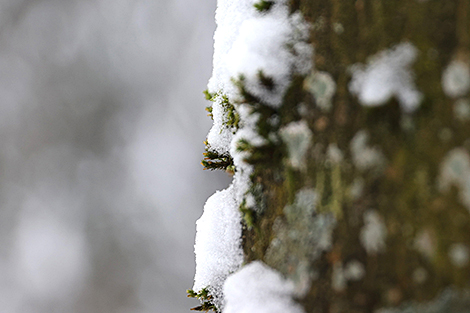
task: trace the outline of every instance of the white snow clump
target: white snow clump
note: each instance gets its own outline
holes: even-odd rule
[[[293,71],[300,74],[306,74],[311,70],[312,48],[305,42],[309,36],[309,26],[298,13],[290,15],[285,1],[277,1],[267,13],[257,12],[253,5],[257,1],[249,0],[232,1],[228,0],[219,0],[216,15],[217,28],[214,37],[214,49],[213,72],[208,85],[208,89],[210,93],[222,92],[232,102],[238,100],[239,96],[237,87],[233,83],[233,79],[237,79],[243,74],[246,89],[265,103],[274,107],[280,106],[284,93],[290,82],[290,78]],[[213,104],[214,125],[208,137],[208,142],[213,149],[219,153],[229,153],[232,134],[223,129],[223,116],[217,113],[223,111],[221,99],[217,99]],[[259,84],[259,74],[261,70],[266,77],[272,78],[274,84],[273,91]]]
[[[243,261],[243,253],[241,247],[241,233],[242,231],[240,222],[241,218],[239,210],[233,194],[233,185],[227,189],[217,192],[208,199],[204,207],[204,213],[197,222],[197,231],[195,248],[196,260],[196,268],[195,281],[193,289],[199,291],[204,288],[208,287],[216,305],[222,306],[223,296],[221,292],[224,281],[229,274],[237,270]]]
[[[224,287],[226,302],[224,313],[250,313],[254,312],[261,313],[304,313],[302,307],[294,302],[292,298],[294,294],[294,283],[283,279],[281,275],[261,262],[255,261],[245,266],[237,272],[231,275],[226,281]]]
[[[373,56],[368,62],[367,66],[360,64],[356,64],[351,67],[352,77],[349,87],[350,91],[358,97],[362,105],[371,107],[383,105],[392,97],[396,97],[405,112],[414,112],[418,107],[422,99],[422,95],[415,87],[413,74],[410,68],[416,59],[418,51],[411,43],[406,42],[398,45],[389,50],[383,51]]]

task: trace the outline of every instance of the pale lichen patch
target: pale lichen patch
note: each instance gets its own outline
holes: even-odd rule
[[[370,210],[364,213],[364,225],[360,233],[360,238],[361,243],[365,249],[369,254],[376,254],[385,251],[386,245],[385,241],[387,236],[387,229],[381,217],[377,211],[373,210]]]
[[[334,80],[330,74],[326,72],[314,71],[305,79],[304,84],[304,88],[310,92],[314,97],[317,106],[325,111],[329,111],[332,107],[332,99],[336,91],[336,84]]]
[[[448,253],[451,262],[455,267],[462,268],[468,265],[468,264],[470,257],[470,251],[467,245],[466,245],[462,243],[455,243],[450,246]]]
[[[466,291],[458,291],[451,288],[447,288],[435,299],[425,303],[415,301],[406,303],[394,308],[382,308],[375,311],[377,313],[433,313],[468,312],[468,308],[470,307],[470,292]]]
[[[293,168],[297,169],[301,169],[305,168],[305,161],[307,154],[308,150],[312,143],[313,135],[306,122],[304,120],[299,122],[293,122],[287,125],[280,130],[279,133],[283,141],[287,145],[288,159],[289,163]]]
[[[364,187],[365,183],[363,178],[359,177],[356,177],[350,186],[349,189],[349,195],[353,201],[358,199],[362,196],[364,189]]]
[[[431,259],[433,258],[436,252],[436,243],[434,237],[431,232],[430,230],[424,230],[420,232],[419,232],[414,241],[414,248],[419,252],[423,254],[426,258]]]
[[[346,264],[344,271],[344,275],[347,279],[352,281],[356,281],[360,280],[365,276],[366,272],[365,268],[363,264],[357,260],[352,260]]]
[[[341,151],[337,145],[338,144],[333,143],[328,146],[326,154],[327,158],[327,160],[333,163],[339,163],[343,160],[344,156],[343,152]]]
[[[382,152],[377,148],[368,146],[369,137],[368,133],[364,130],[359,130],[356,134],[351,141],[350,146],[352,157],[354,164],[358,169],[363,171],[365,170],[382,167],[386,161],[384,156]]]
[[[420,267],[413,271],[412,276],[413,281],[418,284],[423,284],[428,278],[428,273],[424,268]]]
[[[330,249],[332,244],[332,234],[336,221],[332,214],[317,213],[316,206],[318,199],[316,192],[313,189],[305,188],[297,192],[294,203],[284,207],[284,218],[278,218],[273,225],[273,229],[275,237],[271,242],[266,252],[265,257],[266,262],[279,270],[295,283],[297,294],[302,294],[308,290],[314,275],[308,264],[320,257],[321,253]]]
[[[442,75],[442,86],[444,93],[448,96],[452,98],[457,98],[463,96],[467,94],[470,88],[470,69],[469,65],[465,62],[458,60],[454,60],[448,64]]]

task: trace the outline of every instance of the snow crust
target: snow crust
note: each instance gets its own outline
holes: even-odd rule
[[[250,313],[254,312],[261,313],[304,313],[302,307],[294,302],[292,298],[294,294],[294,284],[287,280],[283,279],[281,275],[261,262],[255,261],[245,266],[236,273],[231,275],[224,284],[224,291],[226,299],[226,306],[223,313]]]
[[[355,64],[351,69],[352,75],[352,79],[349,86],[350,91],[357,96],[362,105],[371,107],[383,105],[392,97],[396,97],[405,112],[414,112],[419,106],[423,96],[417,89],[414,83],[414,79],[411,67],[417,57],[418,51],[411,43],[406,42],[398,45],[388,50],[383,51],[374,56],[369,59],[367,66],[360,64]]]

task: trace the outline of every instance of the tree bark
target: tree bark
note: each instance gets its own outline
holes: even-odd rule
[[[470,276],[468,257],[470,242],[470,213],[466,200],[470,193],[465,185],[470,178],[465,178],[470,146],[470,121],[464,114],[469,102],[468,88],[462,95],[447,95],[443,86],[443,74],[452,62],[462,62],[468,66],[470,47],[470,1],[464,0],[290,0],[291,12],[299,11],[312,26],[311,43],[314,48],[314,73],[327,73],[334,80],[335,90],[329,105],[321,106],[318,99],[309,88],[308,77],[294,77],[279,112],[281,127],[300,121],[305,122],[314,137],[301,166],[294,166],[287,160],[285,147],[280,147],[279,158],[254,160],[253,193],[258,205],[266,209],[251,217],[243,232],[243,245],[246,261],[261,260],[294,281],[302,291],[299,301],[307,312],[373,312],[382,308],[400,308],[395,312],[404,312],[405,308],[412,308],[411,312],[470,312],[470,297],[467,293]],[[395,96],[378,106],[365,106],[351,90],[352,66],[356,64],[370,64],[370,58],[403,43],[411,43],[417,49],[417,58],[410,66],[416,88],[422,95],[419,108],[407,112]],[[309,215],[302,211],[302,199],[316,198],[315,215]],[[446,176],[447,167],[462,166],[457,171],[463,176],[453,180]],[[321,243],[322,233],[331,231],[330,242]],[[368,158],[370,162],[364,165],[360,162]],[[271,150],[269,156],[278,155]]]

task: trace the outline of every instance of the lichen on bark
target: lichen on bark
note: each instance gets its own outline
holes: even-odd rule
[[[435,307],[437,312],[461,312],[458,303],[467,303],[470,274],[470,264],[455,265],[455,244],[470,248],[470,214],[462,199],[462,187],[453,182],[445,190],[439,187],[443,163],[449,152],[456,148],[470,151],[470,124],[467,119],[456,118],[454,106],[469,98],[468,90],[458,100],[446,95],[442,86],[442,74],[449,63],[456,59],[469,64],[470,3],[464,0],[443,1],[377,0],[291,0],[291,12],[299,10],[312,25],[311,42],[315,49],[314,61],[315,73],[327,73],[334,83],[335,91],[328,105],[319,102],[318,95],[309,88],[306,77],[295,77],[284,97],[283,105],[279,108],[280,130],[293,122],[304,122],[312,133],[313,139],[302,166],[292,166],[285,146],[279,146],[281,157],[270,163],[254,163],[253,183],[262,191],[261,202],[266,209],[254,216],[254,227],[244,229],[243,243],[246,261],[261,260],[297,283],[299,301],[308,312],[373,312],[381,308],[392,308],[388,312],[401,312],[407,308],[413,308],[412,312],[435,312],[430,309],[422,309],[419,303],[428,303],[429,308]],[[369,57],[403,42],[411,43],[418,50],[418,56],[411,67],[415,84],[423,96],[419,106],[414,112],[405,112],[394,96],[378,107],[366,107],[350,92],[351,66],[358,63],[366,64]],[[364,245],[365,227],[372,227],[372,236],[382,227],[383,245],[374,250]],[[365,270],[358,280],[349,271],[349,263]],[[317,231],[331,234],[331,243],[322,246]],[[351,145],[362,133],[367,135],[357,153]],[[440,310],[436,302],[450,292],[447,305]],[[312,204],[302,205],[302,197],[310,197]],[[368,158],[375,160],[362,167],[360,161]]]

